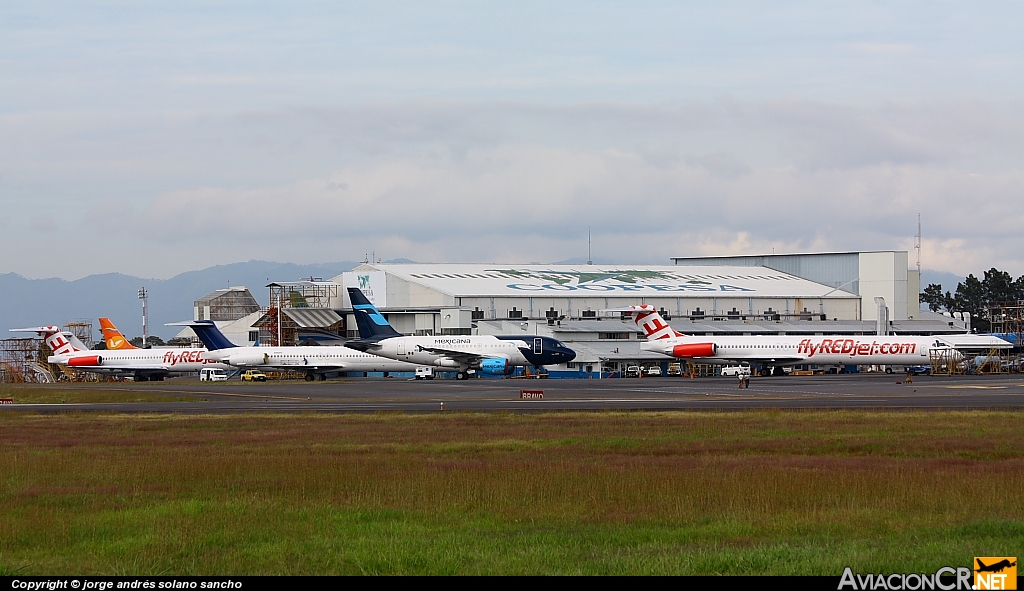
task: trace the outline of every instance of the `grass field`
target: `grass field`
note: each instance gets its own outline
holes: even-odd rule
[[[108,403],[197,401],[203,398],[188,393],[176,394],[149,392],[139,389],[133,390],[105,387],[104,383],[90,384],[78,384],[70,386],[43,384],[36,385],[20,384],[14,386],[0,383],[0,398],[12,398],[15,404]]]
[[[1024,412],[881,413],[877,412],[763,412],[737,413],[660,413],[234,416],[0,415],[0,574],[132,574],[539,573],[649,574],[839,574],[847,564],[857,572],[931,572],[943,565],[968,565],[974,555],[1020,555],[1024,538]]]

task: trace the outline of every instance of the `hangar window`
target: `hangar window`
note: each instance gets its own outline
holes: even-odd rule
[[[599,340],[629,340],[629,332],[607,332],[605,333],[599,333],[598,336]]]

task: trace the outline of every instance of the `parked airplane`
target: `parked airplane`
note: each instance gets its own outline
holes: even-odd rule
[[[775,372],[775,368],[800,364],[839,365],[924,365],[929,363],[932,351],[948,351],[950,361],[961,361],[963,357],[946,338],[933,336],[766,336],[686,336],[672,329],[652,305],[636,305],[616,310],[629,314],[646,335],[648,340],[640,344],[642,350],[660,353],[671,357],[717,364],[741,362],[761,365]],[[999,338],[980,335],[970,335],[972,346],[985,347],[1005,347],[1009,344]]]
[[[209,319],[170,324],[177,326],[190,326],[209,351],[205,353],[205,359],[218,361],[239,368],[304,372],[307,381],[326,380],[326,372],[414,372],[417,365],[402,361],[387,359],[344,346],[320,346],[242,347],[234,345]]]
[[[348,288],[361,339],[347,343],[349,347],[367,351],[376,355],[423,365],[455,369],[459,380],[467,379],[471,371],[504,376],[517,366],[554,364],[570,362],[575,358],[575,352],[559,341],[550,337],[522,335],[430,336],[404,336],[395,330],[358,288]]]
[[[68,366],[77,370],[108,375],[131,375],[135,381],[161,381],[170,374],[196,372],[205,367],[215,367],[227,369],[225,365],[203,359],[204,349],[181,348],[143,349],[90,350],[73,335],[56,326],[10,329],[15,332],[34,332],[43,337],[53,354],[46,359],[50,363]]]
[[[103,336],[107,350],[125,350],[136,349],[113,324],[108,318],[100,317],[99,319],[101,334]]]

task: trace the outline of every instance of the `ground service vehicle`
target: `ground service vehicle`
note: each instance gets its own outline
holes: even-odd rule
[[[649,377],[662,377],[662,372],[660,366],[650,366],[646,371],[646,375]]]
[[[258,370],[246,370],[241,376],[241,381],[254,381],[267,382],[267,376],[262,372]]]
[[[736,366],[726,366],[721,369],[721,376],[729,376],[734,377],[741,374],[744,375],[750,375],[751,371],[749,366],[734,365]]]
[[[415,373],[415,379],[419,380],[422,379],[427,379],[429,380],[434,378],[434,372],[432,367],[421,366],[416,368]]]
[[[200,371],[200,381],[228,381],[228,376],[225,370],[217,368],[205,368]]]
[[[625,373],[625,377],[630,378],[636,378],[641,377],[642,373],[640,366],[632,365],[634,366],[627,366]]]

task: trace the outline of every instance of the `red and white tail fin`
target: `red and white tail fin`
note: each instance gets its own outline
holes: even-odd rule
[[[39,327],[16,329],[10,329],[11,332],[34,332],[44,339],[47,345],[55,355],[71,353],[86,350],[86,346],[72,334],[57,326],[47,326],[43,327]]]
[[[671,328],[667,321],[661,316],[653,305],[645,304],[629,306],[627,310],[633,318],[638,327],[642,329],[649,340],[667,339],[668,338],[685,336]]]
[[[102,337],[104,338],[107,350],[117,350],[136,349],[114,325],[108,318],[100,317],[99,320]]]

